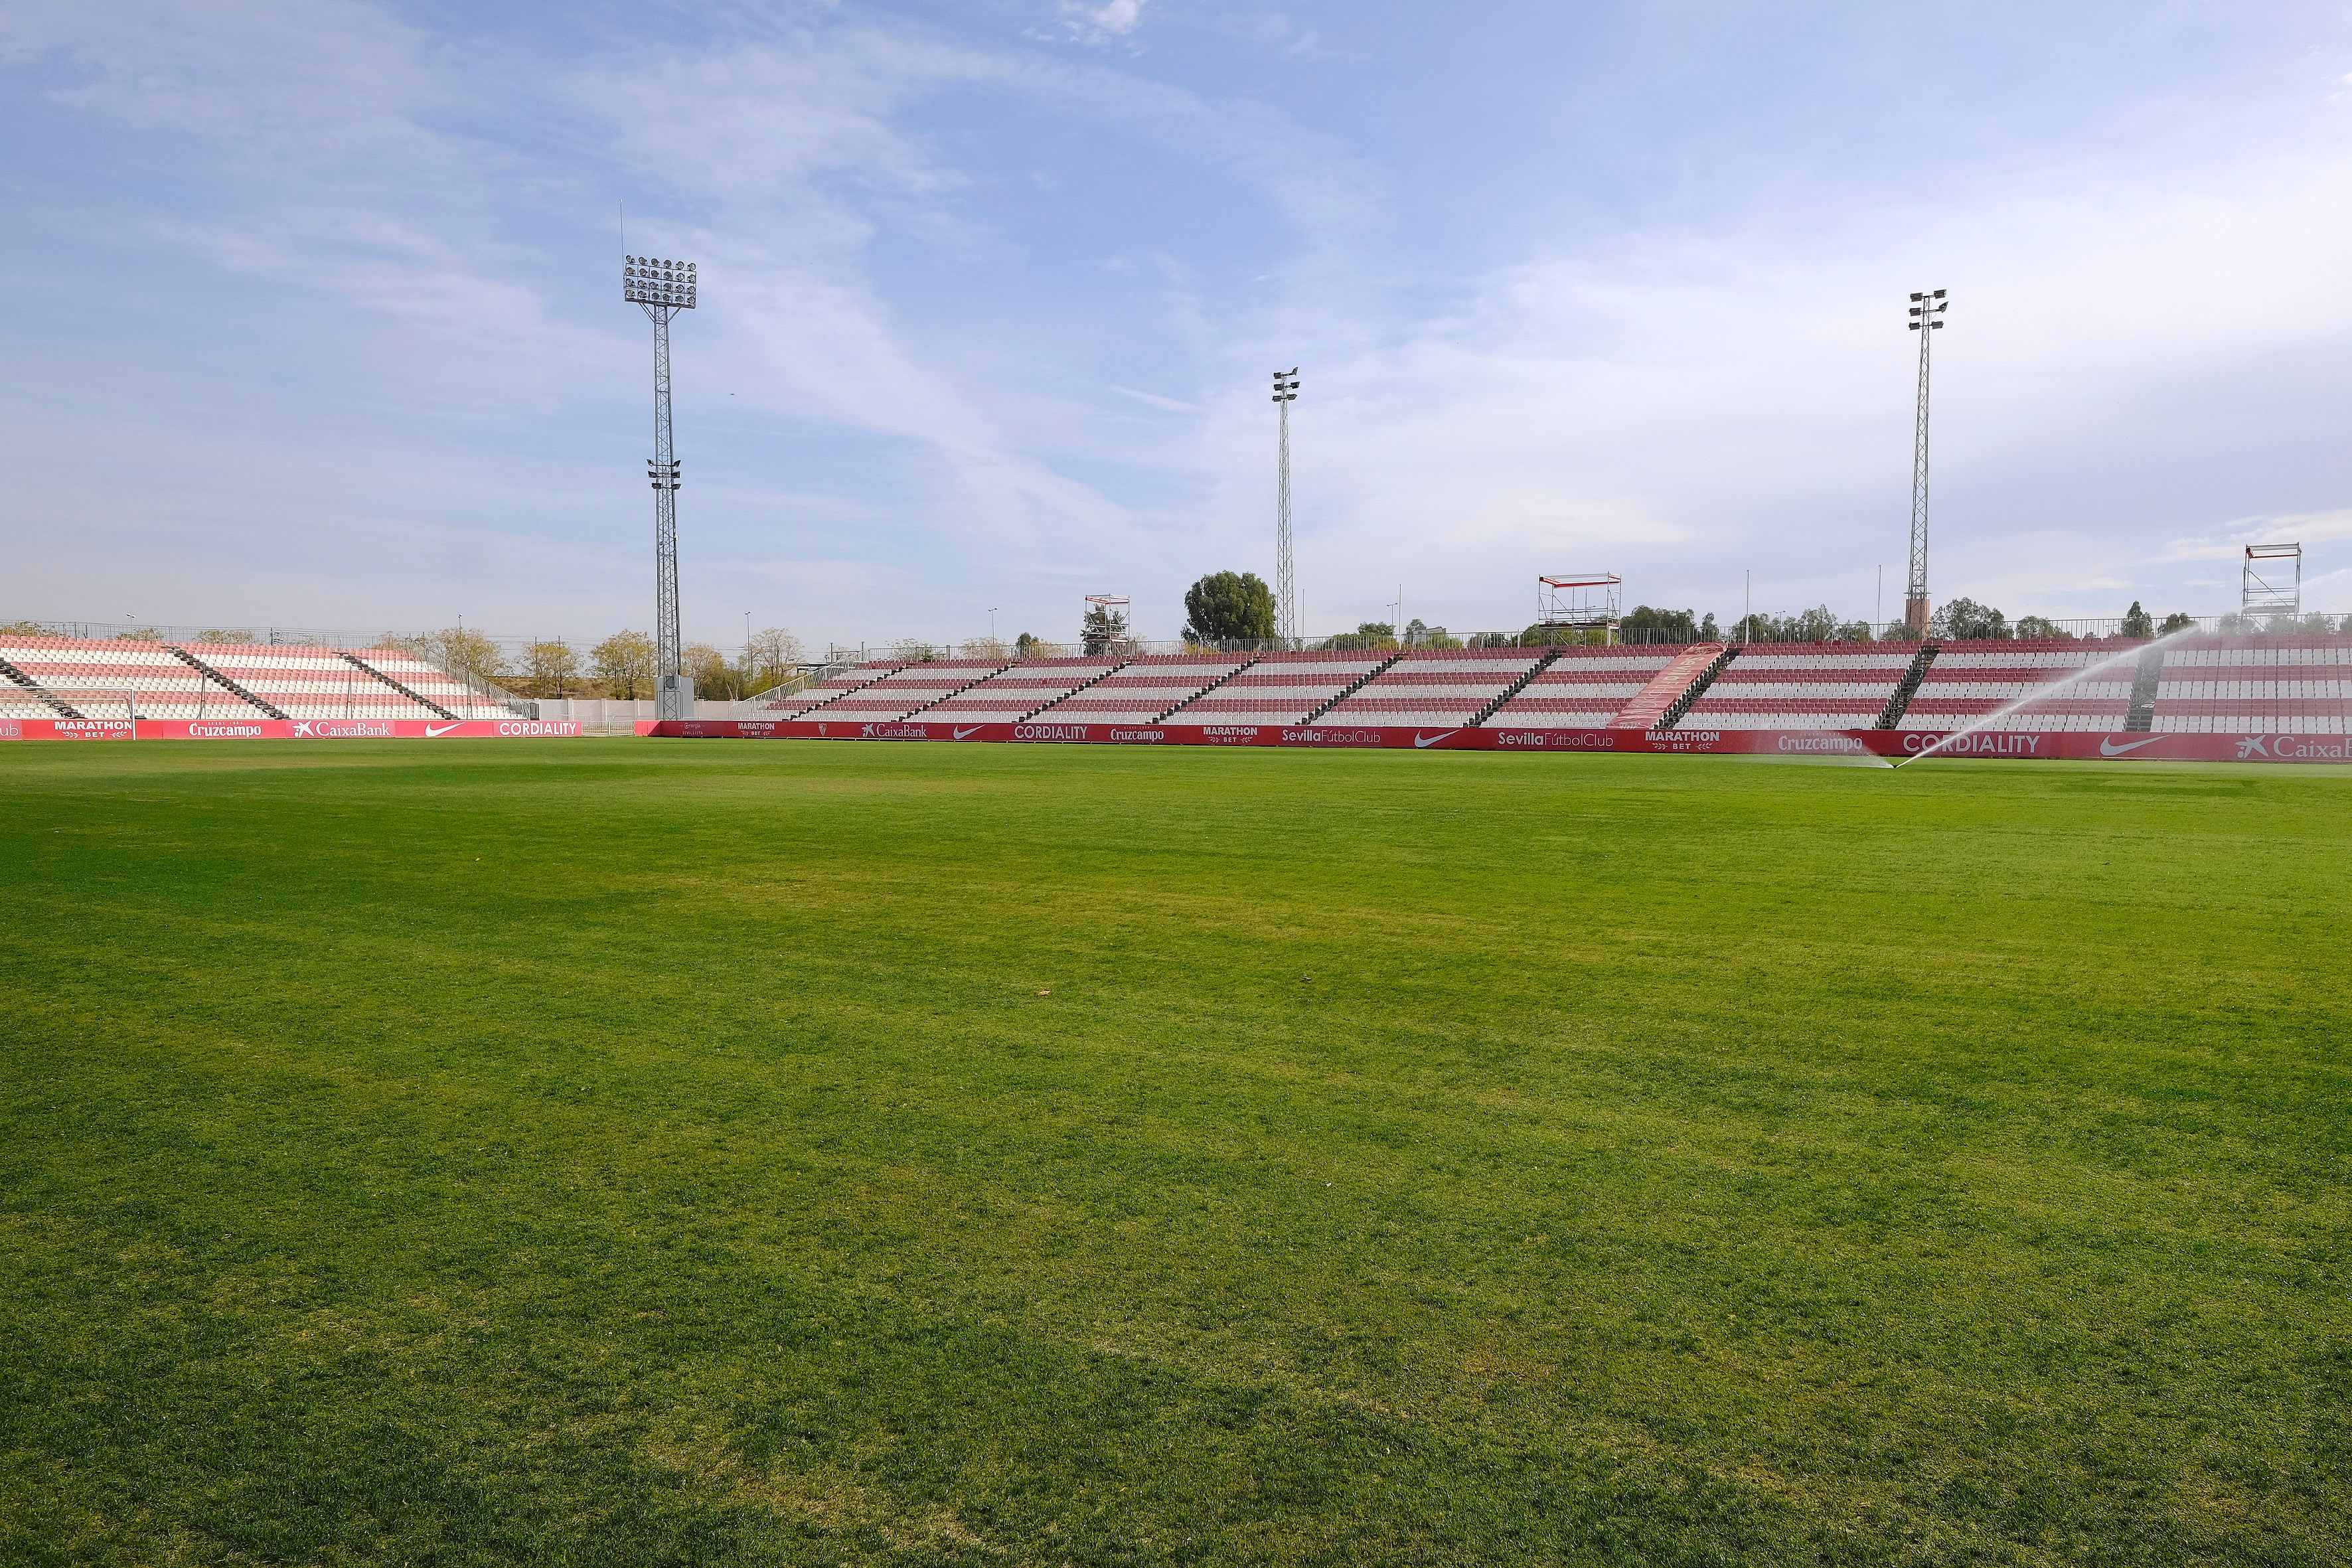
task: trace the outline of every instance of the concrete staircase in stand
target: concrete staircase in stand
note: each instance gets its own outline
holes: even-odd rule
[[[1647,731],[1669,726],[1689,704],[1685,699],[1694,699],[1730,655],[1725,644],[1709,642],[1691,644],[1652,678],[1609,721],[1607,728]]]
[[[2152,646],[2143,651],[2138,658],[2125,727],[2126,732],[2150,732],[2165,655],[2163,647]]]
[[[1896,728],[1938,651],[1939,644],[1923,641],[1894,693],[1890,697],[1874,728],[1881,731],[1891,731]]]

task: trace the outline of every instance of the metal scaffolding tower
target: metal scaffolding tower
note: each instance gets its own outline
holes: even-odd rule
[[[1906,621],[1918,636],[1925,637],[1930,616],[1927,577],[1930,376],[1932,331],[1944,328],[1943,313],[1949,308],[1945,289],[1910,294],[1909,329],[1920,331],[1915,434],[1915,466]]]
[[[679,462],[674,453],[672,430],[669,321],[677,311],[696,308],[696,264],[630,256],[625,258],[625,300],[638,303],[655,325],[655,454],[646,469],[656,500],[656,716],[665,720],[691,717],[692,686],[681,668],[675,494],[680,484]]]
[[[2242,555],[2241,615],[2296,616],[2300,614],[2301,545],[2297,542],[2247,545]]]
[[[1296,367],[1286,372],[1274,373],[1274,396],[1278,411],[1277,537],[1276,541],[1276,632],[1286,647],[1297,647],[1303,634],[1299,626],[1292,553],[1292,499],[1287,415],[1289,403],[1296,400],[1300,384]]]

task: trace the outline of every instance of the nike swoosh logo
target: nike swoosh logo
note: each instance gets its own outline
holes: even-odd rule
[[[2117,746],[2104,737],[2100,743],[2101,755],[2107,757],[2118,756],[2153,743],[2162,736],[2131,742]]]
[[[429,722],[425,725],[425,733],[428,738],[434,738],[446,733],[461,726],[465,721],[461,721],[436,727]]]
[[[984,726],[974,726],[968,728],[954,728],[953,740],[960,741],[975,732]]]
[[[1417,731],[1414,739],[1415,748],[1424,748],[1458,731],[1447,731],[1433,736],[1423,737]]]

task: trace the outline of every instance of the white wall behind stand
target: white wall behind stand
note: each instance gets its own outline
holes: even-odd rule
[[[636,721],[654,721],[657,716],[656,703],[650,700],[539,700],[536,704],[536,717],[542,721],[569,721],[580,722],[592,732],[632,733]]]

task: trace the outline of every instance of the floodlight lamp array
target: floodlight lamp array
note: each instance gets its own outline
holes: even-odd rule
[[[1271,400],[1279,404],[1296,400],[1300,384],[1297,368],[1294,367],[1290,371],[1275,373],[1273,376],[1274,392]]]
[[[680,461],[674,458],[666,463],[649,459],[647,465],[648,477],[653,489],[675,491],[681,487]]]
[[[625,301],[691,310],[696,307],[697,270],[695,263],[630,256],[625,258],[624,289]]]
[[[1920,330],[1924,321],[1929,328],[1940,330],[1947,324],[1940,317],[1950,307],[1946,289],[1910,293],[1909,330]]]

